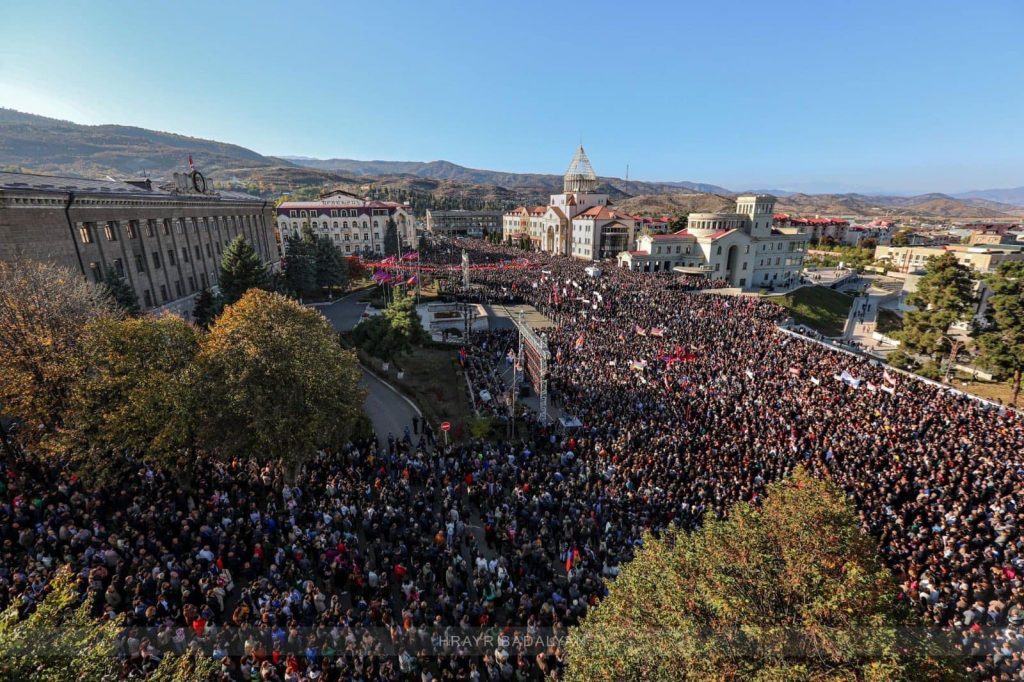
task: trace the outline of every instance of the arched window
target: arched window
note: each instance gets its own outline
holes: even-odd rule
[[[722,247],[720,244],[717,248],[716,256],[717,255],[721,255],[722,253]]]
[[[343,221],[343,228],[346,229],[348,228],[348,223],[347,221]]]

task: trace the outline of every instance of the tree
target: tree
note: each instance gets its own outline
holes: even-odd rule
[[[977,335],[980,364],[1006,378],[1011,388],[1013,405],[1018,405],[1024,371],[1024,262],[1004,261],[987,279],[987,284],[992,292],[988,300],[984,324]]]
[[[959,346],[950,341],[947,332],[952,324],[963,319],[970,313],[973,296],[973,285],[969,268],[958,262],[954,254],[946,253],[940,256],[931,258],[926,262],[926,273],[919,280],[915,291],[907,297],[907,303],[917,309],[906,312],[902,329],[892,334],[901,341],[906,351],[930,356],[938,364],[944,354],[954,355]],[[955,357],[949,357],[950,363],[955,362]]]
[[[199,429],[200,442],[208,452],[229,457],[238,456],[282,463],[292,474],[321,447],[339,447],[349,438],[362,408],[363,391],[359,386],[360,373],[354,353],[343,350],[333,329],[322,315],[279,294],[253,290],[232,306],[228,306],[202,339],[196,363],[199,391],[204,398],[196,407],[193,420]]]
[[[396,224],[394,220],[390,218],[387,220],[384,238],[384,248],[385,256],[389,256],[398,255],[400,251],[400,243]]]
[[[118,654],[123,646],[119,639],[125,624],[118,620],[96,621],[90,617],[88,601],[81,598],[76,576],[69,567],[62,567],[45,589],[45,596],[32,612],[23,617],[21,602],[16,602],[0,614],[0,678],[12,680],[37,680],[43,682],[102,682],[112,679],[112,672],[119,668]],[[215,661],[192,649],[181,655],[168,654],[159,659],[154,657],[142,664],[151,672],[148,679],[152,682],[206,682],[219,668]]]
[[[910,230],[903,229],[894,233],[889,243],[893,246],[907,246],[909,243]]]
[[[81,332],[88,323],[106,316],[117,317],[123,313],[114,307],[105,290],[89,283],[70,269],[50,264],[21,260],[13,262],[0,262],[0,398],[2,412],[20,421],[19,440],[26,444],[34,444],[47,439],[61,428],[71,390],[77,377],[78,363],[74,361],[80,350]],[[4,436],[5,448],[10,445]]]
[[[368,353],[388,362],[430,339],[416,311],[414,298],[403,293],[400,288],[396,288],[393,299],[381,315],[373,316],[361,322],[353,331],[353,342]]]
[[[203,328],[208,328],[219,311],[221,306],[219,299],[212,292],[209,288],[203,287],[194,299],[192,314],[194,321]]]
[[[315,276],[317,286],[323,289],[329,289],[337,287],[344,287],[347,281],[347,262],[337,245],[324,235],[317,239],[315,246]]]
[[[102,284],[113,302],[121,308],[127,315],[136,316],[141,312],[137,295],[134,289],[124,276],[118,274],[109,264],[105,269]]]
[[[358,256],[348,256],[346,259],[347,275],[350,281],[356,281],[364,279],[368,276],[366,267]]]
[[[914,621],[897,599],[898,586],[876,556],[874,540],[860,530],[854,509],[838,488],[799,469],[792,478],[770,486],[762,509],[739,502],[722,522],[709,516],[700,531],[665,530],[660,537],[645,534],[642,546],[610,586],[608,595],[569,635],[566,680],[908,680],[957,679],[952,669],[927,642],[908,642],[906,631],[895,630]]]
[[[287,289],[296,296],[300,297],[308,295],[315,291],[317,285],[316,272],[315,246],[312,240],[293,235],[287,239],[286,244],[284,263],[284,278]]]
[[[220,271],[220,287],[221,295],[224,305],[229,305],[237,301],[250,289],[266,289],[269,285],[269,277],[267,271],[253,247],[245,240],[243,236],[239,235],[226,247],[222,257]]]
[[[200,398],[194,392],[191,368],[199,348],[200,332],[195,326],[174,315],[123,319],[103,318],[90,322],[83,331],[83,347],[78,359],[80,370],[70,399],[64,440],[72,457],[82,469],[98,480],[114,480],[121,473],[123,460],[113,455],[123,453],[152,466],[179,473],[187,472],[195,460],[193,414],[194,402]]]

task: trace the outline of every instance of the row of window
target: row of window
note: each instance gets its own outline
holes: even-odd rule
[[[170,300],[167,284],[159,284],[160,298],[158,302],[149,288],[143,290],[143,303],[146,308],[164,304]],[[175,286],[176,298],[180,298],[188,294],[193,294],[197,292],[197,283],[193,274],[186,277],[187,287],[180,278],[174,282]],[[99,262],[91,262],[89,266],[91,274],[95,282],[100,283],[103,279],[103,272]],[[112,266],[115,272],[121,277],[125,277],[124,265],[120,259],[114,259]],[[199,288],[207,288],[209,284],[206,273],[199,273]],[[215,284],[218,278],[215,271],[212,276]],[[154,256],[159,255],[154,252]]]
[[[211,228],[236,229],[253,229],[259,224],[257,216],[239,216],[213,217],[174,219],[148,219],[145,224],[146,237],[154,237],[159,227],[164,236],[170,236],[173,222],[175,234],[184,234],[188,220],[195,234],[200,234],[200,225],[209,235]],[[94,242],[97,224],[92,222],[80,223],[79,234],[81,242],[87,244]],[[118,241],[118,227],[121,221],[105,221],[103,225],[103,233],[108,242]],[[140,230],[140,220],[131,220],[124,223],[124,232],[127,239],[132,240],[138,238]]]
[[[289,218],[304,218],[308,217],[315,218],[320,216],[321,212],[314,210],[297,210],[293,209],[289,211]],[[357,217],[360,213],[359,209],[330,209],[330,217]],[[385,216],[389,215],[389,209],[371,209],[371,215],[378,216]],[[325,215],[327,211],[322,211]]]

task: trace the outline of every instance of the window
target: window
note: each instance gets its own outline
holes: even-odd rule
[[[146,227],[146,231],[147,237],[154,237],[156,229],[155,224],[156,220],[147,220]]]
[[[722,247],[720,244],[717,248],[716,253],[716,255],[721,255],[722,253]]]
[[[168,262],[170,266],[176,266],[176,261],[175,254],[173,249],[169,249],[167,252],[168,256]]]
[[[128,239],[136,239],[138,235],[138,221],[131,220],[127,223],[126,232]]]
[[[160,255],[158,251],[153,251],[152,254],[153,268],[157,270],[161,268],[160,261]]]
[[[113,263],[114,269],[118,276],[124,277],[125,273],[124,266],[121,259],[115,259]]]
[[[95,282],[98,283],[102,281],[102,274],[101,269],[99,263],[95,262],[91,262],[89,267],[92,275]]]
[[[199,244],[196,244],[194,247],[196,260],[198,261],[202,260],[202,255],[201,248]]]
[[[148,308],[153,306],[153,302],[151,292],[149,289],[144,289],[144,305]]]
[[[164,219],[163,224],[163,232],[164,236],[169,236],[171,231],[170,224],[170,219]]]
[[[201,273],[200,278],[202,288],[207,288],[208,284],[207,276],[206,273]]]
[[[116,229],[113,221],[105,223],[104,230],[107,241],[113,242],[117,240]]]
[[[136,269],[139,274],[145,271],[145,260],[143,254],[135,254],[135,259]]]
[[[82,223],[79,229],[81,242],[87,244],[92,243],[93,239],[92,235],[91,224],[89,223]]]
[[[191,221],[193,228],[194,235],[199,233],[199,226],[198,222],[196,218],[191,218]]]
[[[183,234],[184,230],[183,222],[180,218],[175,221],[175,230],[178,235]]]
[[[210,243],[206,243],[206,251],[207,257],[211,258],[213,257],[212,252],[211,244]]]
[[[182,258],[182,262],[187,263],[189,262],[189,252],[187,247],[183,246],[182,248],[181,246]]]
[[[188,279],[188,283],[189,291],[190,293],[195,291],[195,281],[194,276],[189,275]]]
[[[181,280],[175,280],[175,288],[178,298],[183,297],[184,293]]]
[[[290,210],[289,213],[289,217],[294,218],[296,217],[297,213],[295,210]]]
[[[161,302],[168,302],[168,292],[167,288],[165,284],[160,284],[161,298]]]

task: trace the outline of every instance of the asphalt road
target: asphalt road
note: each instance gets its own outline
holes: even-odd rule
[[[407,425],[412,430],[412,418],[418,414],[406,399],[397,393],[365,369],[362,369],[361,385],[367,390],[365,409],[373,424],[375,431],[383,443],[390,433],[397,438],[401,438]],[[358,291],[343,297],[330,306],[317,308],[332,324],[337,331],[350,331],[358,322],[367,305],[359,302],[359,298],[365,295],[366,291]]]

